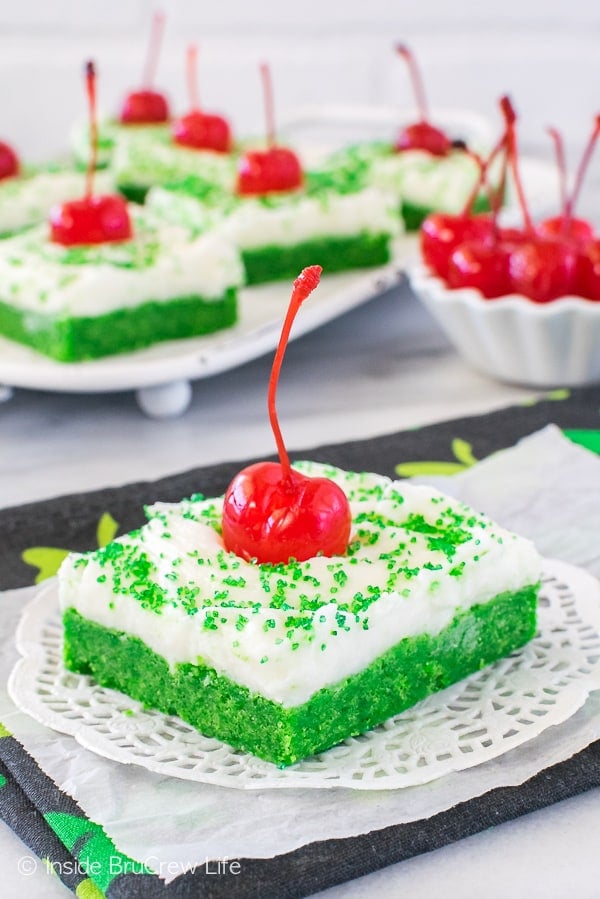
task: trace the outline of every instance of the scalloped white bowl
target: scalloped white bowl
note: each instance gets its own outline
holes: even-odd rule
[[[412,289],[436,319],[463,358],[480,371],[505,382],[540,388],[584,385],[600,381],[600,303],[573,296],[564,297],[546,304],[535,303],[522,296],[514,294],[488,300],[477,290],[469,288],[451,290],[422,264],[414,267],[407,273]]]

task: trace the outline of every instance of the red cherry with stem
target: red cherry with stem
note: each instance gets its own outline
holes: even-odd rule
[[[574,293],[585,298],[596,301],[600,301],[600,240],[596,239],[588,243],[584,252],[579,254],[577,262],[577,272]]]
[[[573,189],[565,210],[565,216],[569,219],[571,218],[582,188],[583,182],[597,142],[600,135],[600,115],[596,115],[593,129],[579,164],[576,175]]]
[[[446,155],[452,150],[452,141],[443,131],[430,124],[423,81],[413,53],[405,44],[398,44],[395,49],[398,55],[404,59],[408,66],[414,94],[420,117],[419,121],[404,128],[397,137],[394,148],[398,151],[415,150],[422,150],[441,157]]]
[[[91,151],[86,177],[86,190],[83,198],[63,203],[53,208],[50,214],[50,235],[52,241],[66,246],[105,243],[130,239],[132,235],[132,227],[127,205],[123,197],[116,195],[93,196],[93,182],[96,166],[98,137],[96,99],[96,70],[93,62],[87,62],[85,71],[90,121],[90,139]]]
[[[119,117],[120,124],[127,125],[159,124],[168,122],[170,116],[168,102],[162,93],[147,89],[143,89],[130,93],[124,100]]]
[[[499,242],[508,250],[509,250],[528,241],[529,239],[529,235],[521,229],[516,227],[499,228]]]
[[[503,135],[484,162],[474,154],[470,154],[480,166],[480,176],[465,204],[464,208],[459,215],[434,213],[427,217],[421,226],[420,241],[421,250],[425,263],[444,280],[448,275],[449,261],[452,254],[462,243],[476,241],[488,246],[495,242],[497,229],[496,220],[500,206],[500,199],[503,193],[502,182],[506,176],[503,170],[500,189],[491,196],[492,215],[472,215],[472,209],[476,198],[479,194],[490,166],[497,156],[506,146],[506,134]]]
[[[1,180],[19,175],[20,169],[20,163],[17,155],[10,145],[4,142],[0,141],[0,180]]]
[[[485,298],[495,298],[506,294],[509,289],[508,269],[509,251],[497,243],[487,244],[481,241],[476,240],[463,243],[454,250],[449,260],[447,280],[448,286],[453,289],[460,288],[473,288],[479,290]]]
[[[489,167],[498,153],[504,150],[499,190],[490,196],[492,211],[492,239],[477,239],[459,245],[451,254],[448,264],[447,284],[452,288],[468,287],[478,289],[485,298],[495,298],[506,294],[510,290],[509,267],[509,259],[513,245],[497,226],[497,221],[515,139],[514,132],[516,116],[508,98],[502,97],[500,103],[505,123],[503,136],[490,155],[482,172],[483,181]],[[471,203],[475,200],[476,193],[473,193]]]
[[[575,280],[577,257],[575,251],[563,242],[550,238],[540,237],[534,227],[528,207],[518,166],[518,151],[515,122],[516,116],[509,98],[505,96],[501,102],[501,107],[509,124],[507,152],[517,195],[524,219],[524,239],[520,242],[511,242],[508,264],[509,291],[524,295],[535,302],[544,303],[573,292]]]
[[[583,249],[594,236],[594,231],[592,225],[584,219],[573,218],[568,220],[562,215],[546,219],[539,224],[537,229],[540,236],[557,240],[564,240]]]
[[[225,548],[247,560],[273,564],[286,563],[293,558],[300,562],[320,554],[327,556],[340,555],[346,551],[351,530],[351,512],[348,500],[342,489],[331,480],[321,477],[308,477],[292,469],[280,430],[275,407],[277,385],[282,362],[293,321],[300,306],[318,284],[321,271],[320,266],[312,266],[303,270],[296,280],[274,360],[269,382],[268,401],[269,417],[281,462],[259,462],[240,471],[231,482],[223,499],[222,532]]]
[[[262,63],[260,67],[265,106],[267,150],[251,150],[242,155],[238,163],[237,193],[244,196],[261,195],[296,190],[303,185],[303,173],[300,161],[295,153],[290,149],[276,144],[273,92],[270,69],[266,63]]]
[[[513,105],[509,97],[505,95],[500,100],[500,108],[505,120],[506,150],[507,165],[511,170],[518,201],[524,221],[524,229],[532,238],[535,234],[535,230],[528,206],[518,165],[518,147],[516,129],[517,116]]]
[[[169,108],[168,101],[163,93],[156,91],[152,88],[164,32],[165,18],[164,14],[157,12],[153,17],[149,43],[143,72],[142,89],[130,92],[124,99],[119,116],[120,123],[126,125],[155,124],[167,122],[169,118]]]
[[[201,110],[198,91],[197,66],[197,45],[189,45],[187,53],[187,72],[188,88],[192,108],[190,112],[173,122],[171,130],[174,142],[179,145],[198,150],[208,150],[221,153],[231,152],[232,144],[231,129],[226,119],[219,115],[205,113]]]
[[[593,131],[583,155],[576,175],[574,189],[571,197],[567,195],[566,178],[566,163],[563,138],[555,128],[548,129],[554,143],[559,174],[561,215],[544,220],[538,226],[538,231],[542,236],[568,241],[576,245],[585,246],[594,236],[593,228],[590,223],[583,219],[578,219],[573,216],[574,206],[581,189],[585,173],[589,165],[592,153],[600,131],[600,117],[597,117]]]
[[[426,264],[442,279],[446,279],[448,275],[449,261],[452,254],[458,246],[466,242],[477,241],[483,244],[492,244],[494,240],[495,230],[492,218],[488,215],[480,215],[476,216],[433,213],[426,217],[421,227],[420,236],[421,253]]]
[[[563,242],[551,239],[538,238],[527,240],[515,247],[509,255],[508,272],[512,291],[521,294],[538,303],[545,303],[574,292],[577,263],[576,251]]]

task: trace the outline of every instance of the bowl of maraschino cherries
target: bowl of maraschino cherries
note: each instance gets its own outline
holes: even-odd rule
[[[549,129],[555,148],[561,191],[561,207],[557,215],[536,223],[532,220],[519,170],[515,112],[508,96],[499,101],[505,124],[503,134],[487,159],[480,162],[482,186],[491,165],[501,167],[503,185],[510,179],[523,218],[522,227],[503,227],[497,193],[490,192],[491,213],[473,214],[473,196],[459,215],[431,214],[423,223],[420,233],[420,263],[409,272],[411,287],[431,312],[465,360],[484,373],[503,381],[538,388],[581,385],[600,381],[600,237],[589,222],[575,216],[575,208],[582,189],[585,173],[600,133],[600,115],[596,119],[569,192],[562,136],[554,129]]]

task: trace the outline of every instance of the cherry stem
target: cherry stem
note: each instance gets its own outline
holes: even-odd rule
[[[574,187],[570,197],[567,203],[565,212],[566,226],[568,229],[568,224],[572,217],[575,206],[579,196],[584,178],[586,172],[597,141],[600,134],[600,114],[595,119],[594,128],[591,135],[582,157],[576,174]]]
[[[264,62],[260,64],[260,71],[263,88],[267,146],[270,148],[274,147],[276,142],[275,123],[274,104],[272,80],[270,68],[268,64]]]
[[[487,160],[483,160],[478,154],[471,150],[467,149],[463,151],[468,156],[476,163],[479,168],[479,176],[472,190],[469,195],[461,213],[461,217],[467,217],[470,213],[481,188],[486,182],[486,175],[490,163],[497,153],[501,143],[492,152]]]
[[[282,363],[293,323],[300,306],[318,285],[322,270],[321,266],[315,265],[305,268],[294,282],[293,289],[281,332],[270,375],[268,391],[268,414],[275,440],[283,473],[283,480],[289,480],[291,476],[291,467],[288,454],[283,439],[276,412],[276,393]]]
[[[490,153],[487,159],[483,160],[478,154],[468,148],[463,151],[479,166],[480,174],[461,212],[461,217],[467,217],[470,213],[481,188],[485,185],[490,201],[490,206],[495,220],[499,212],[504,189],[507,162],[505,153],[502,173],[499,186],[497,191],[493,191],[487,182],[487,175],[491,166],[502,149],[506,147],[506,134],[505,132]]]
[[[563,137],[558,130],[550,126],[547,130],[554,144],[555,154],[559,178],[559,184],[560,206],[563,217],[566,221],[568,200],[567,195],[567,188],[566,161]]]
[[[516,135],[516,114],[513,105],[508,96],[503,96],[500,101],[500,107],[506,123],[506,147],[508,162],[512,171],[516,191],[524,220],[525,229],[530,235],[534,235],[534,227],[525,195],[522,182],[518,168],[518,151]]]
[[[153,17],[148,48],[143,70],[143,74],[142,85],[147,88],[151,88],[154,82],[164,32],[165,22],[165,15],[161,12],[156,12]]]
[[[504,150],[502,161],[500,177],[497,188],[494,194],[492,205],[492,214],[495,226],[497,221],[506,192],[509,163],[509,158],[506,134],[498,146]]]
[[[188,47],[187,52],[186,68],[188,92],[190,99],[191,107],[193,111],[200,111],[200,104],[197,73],[197,63],[198,49],[197,45],[193,44]]]
[[[404,44],[396,44],[396,53],[403,58],[408,65],[409,73],[411,79],[413,91],[420,117],[422,121],[428,121],[429,115],[425,91],[422,77],[414,56],[411,50]]]
[[[94,176],[97,164],[98,142],[98,132],[96,98],[96,69],[93,61],[88,61],[85,67],[86,89],[88,101],[89,119],[90,152],[88,165],[86,173],[85,192],[85,199],[89,199],[92,195],[93,191]]]

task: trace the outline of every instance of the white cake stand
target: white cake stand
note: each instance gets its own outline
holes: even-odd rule
[[[141,351],[80,363],[59,363],[6,339],[0,338],[0,403],[9,400],[15,388],[83,394],[134,391],[138,406],[144,414],[157,419],[178,416],[185,412],[192,399],[192,381],[226,371],[273,350],[277,343],[291,288],[286,282],[244,289],[240,292],[239,319],[235,326],[210,336],[162,343]],[[353,272],[323,277],[319,286],[299,314],[292,333],[294,339],[371,300],[402,281],[406,265],[414,255],[415,238],[402,238],[394,263],[364,272]]]

